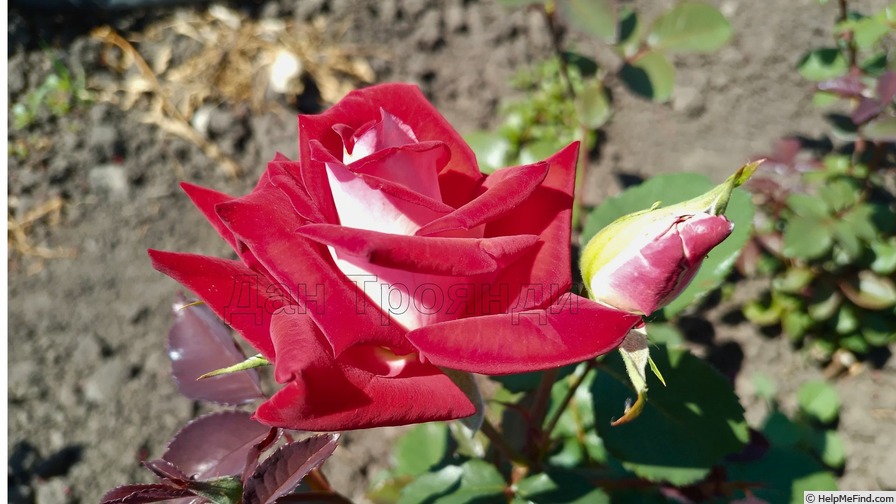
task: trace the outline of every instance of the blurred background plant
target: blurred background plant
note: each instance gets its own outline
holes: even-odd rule
[[[780,328],[797,346],[805,345],[819,362],[832,362],[827,373],[834,375],[858,364],[856,358],[889,357],[888,346],[896,342],[896,226],[896,179],[893,172],[896,129],[893,100],[896,95],[896,75],[891,47],[896,23],[896,5],[868,16],[850,9],[849,2],[841,1],[838,19],[833,29],[836,46],[812,49],[803,56],[798,67],[800,75],[814,83],[814,103],[832,110],[827,116],[831,129],[830,137],[817,141],[795,138],[781,140],[765,162],[764,174],[753,179],[749,185],[758,203],[754,236],[738,262],[743,275],[769,278],[766,293],[742,307],[744,315],[756,325]]]
[[[415,427],[397,441],[394,468],[375,477],[369,495],[373,502],[406,504],[474,499],[520,502],[696,502],[742,498],[755,502],[802,502],[804,489],[836,489],[835,471],[844,466],[844,448],[834,426],[839,405],[835,390],[822,382],[805,384],[799,393],[800,411],[788,417],[778,405],[774,384],[765,377],[764,387],[755,387],[767,406],[767,415],[751,427],[728,379],[706,361],[692,354],[678,323],[682,315],[726,280],[751,236],[755,210],[749,193],[737,190],[732,196],[727,215],[736,224],[734,234],[709,256],[691,286],[675,301],[647,319],[652,355],[666,382],[649,375],[649,399],[642,414],[630,424],[611,426],[634,397],[622,358],[614,352],[598,360],[564,368],[545,396],[542,372],[491,378],[495,389],[483,433],[471,438],[453,425],[428,424]],[[583,142],[579,181],[599,140],[599,129],[613,117],[613,102],[606,88],[617,79],[634,95],[660,103],[670,99],[675,72],[669,56],[677,52],[713,52],[731,38],[730,25],[714,6],[690,2],[680,3],[645,25],[633,10],[610,1],[504,2],[540,10],[556,42],[558,30],[570,28],[611,45],[617,59],[605,63],[555,44],[555,56],[520,71],[512,83],[526,98],[503,104],[501,125],[494,131],[476,131],[467,136],[486,173],[504,166],[535,162],[575,139]],[[657,201],[672,203],[701,194],[715,185],[708,177],[690,172],[660,175],[629,188],[586,213],[579,207],[581,244],[618,217],[642,209]],[[507,444],[494,442],[499,430]]]
[[[55,117],[61,117],[70,112],[72,108],[90,101],[91,96],[86,87],[86,81],[83,71],[73,75],[60,59],[52,57],[52,64],[53,70],[38,88],[28,94],[20,101],[12,104],[9,112],[12,117],[12,124],[14,129],[24,129],[28,127],[45,111]]]
[[[715,6],[698,2],[683,2],[662,13],[647,25],[633,8],[620,6],[615,0],[546,0],[503,0],[508,7],[525,6],[542,14],[554,44],[554,56],[520,71],[511,84],[526,97],[503,104],[501,114],[504,120],[495,131],[474,131],[465,137],[476,152],[483,171],[490,172],[501,167],[529,163],[546,157],[576,139],[583,143],[577,175],[577,198],[581,197],[581,186],[591,153],[596,144],[599,129],[611,119],[614,112],[608,85],[619,79],[632,94],[660,103],[666,102],[671,98],[675,80],[675,69],[670,59],[675,53],[711,53],[728,43],[732,33],[730,24]],[[596,56],[581,53],[563,46],[562,30],[568,28],[606,44],[615,56],[614,61],[598,61]],[[577,201],[573,216],[574,226],[579,227],[582,204]]]

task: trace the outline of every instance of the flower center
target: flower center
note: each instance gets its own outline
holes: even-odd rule
[[[360,346],[348,350],[343,353],[340,359],[353,366],[382,377],[393,377],[397,376],[405,369],[407,365],[418,360],[417,353],[411,353],[404,355],[395,354],[392,349],[381,346]]]

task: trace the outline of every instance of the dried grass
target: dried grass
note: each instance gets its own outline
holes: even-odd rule
[[[193,115],[204,104],[248,104],[254,114],[281,107],[270,99],[270,69],[279,54],[285,52],[300,61],[302,73],[313,79],[324,102],[334,103],[360,85],[373,82],[374,72],[358,49],[333,43],[344,33],[345,28],[333,30],[321,18],[308,25],[279,20],[254,20],[227,8],[214,5],[203,11],[185,12],[149,27],[135,42],[140,46],[155,49],[146,61],[136,47],[109,27],[100,27],[92,35],[106,44],[106,60],[123,72],[135,65],[138,72],[126,72],[126,78],[116,88],[100,90],[99,97],[130,111],[144,97],[149,97],[149,104],[142,120],[158,125],[166,131],[196,144],[210,157],[219,162],[231,176],[241,173],[240,167],[192,126]],[[179,36],[198,42],[199,50],[185,58],[174,58],[172,43]],[[289,91],[293,96],[301,93],[301,80],[296,80]],[[117,58],[109,52],[111,48],[118,48]]]
[[[61,218],[61,212],[65,201],[61,197],[56,196],[28,211],[20,218],[13,217],[16,204],[16,198],[10,198],[10,208],[8,212],[8,247],[10,251],[25,256],[35,257],[41,259],[72,258],[76,256],[76,250],[62,247],[50,248],[34,244],[29,235],[33,227],[40,222],[48,226],[57,226]]]

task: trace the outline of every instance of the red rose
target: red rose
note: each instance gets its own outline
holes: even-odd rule
[[[462,418],[474,413],[474,405],[441,369],[492,374],[516,373],[555,367],[591,358],[615,348],[639,318],[570,294],[570,218],[578,145],[571,145],[543,162],[501,170],[487,177],[481,174],[471,149],[414,86],[389,83],[355,91],[322,115],[299,117],[299,161],[276,156],[251,194],[238,198],[184,183],[185,191],[240,258],[235,261],[189,254],[149,251],[155,267],[188,287],[275,365],[275,378],[286,386],[258,408],[255,418],[267,424],[305,430],[339,430]]]

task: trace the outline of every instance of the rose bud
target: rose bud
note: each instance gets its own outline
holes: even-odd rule
[[[747,180],[758,166],[758,162],[742,167],[724,183],[706,193],[691,200],[660,209],[659,202],[650,208],[621,217],[603,229],[589,241],[582,254],[581,269],[591,299],[613,308],[635,314],[648,315],[670,303],[685,289],[694,277],[707,254],[730,235],[734,226],[723,214],[733,189]]]

